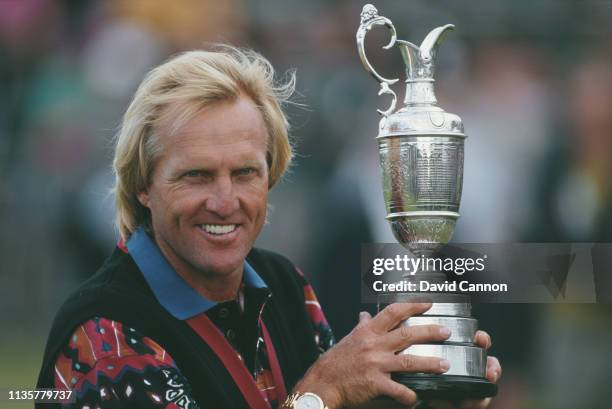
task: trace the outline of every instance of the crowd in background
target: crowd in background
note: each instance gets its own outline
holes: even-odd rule
[[[147,70],[176,53],[221,42],[257,49],[271,61],[281,78],[287,70],[297,70],[297,91],[288,109],[297,154],[290,174],[272,191],[270,220],[256,244],[281,252],[301,266],[313,284],[339,338],[354,326],[360,306],[359,278],[360,242],[394,242],[385,220],[375,138],[379,118],[375,111],[389,102],[376,96],[378,87],[360,65],[354,40],[363,3],[355,1],[243,0],[175,0],[171,2],[142,0],[0,0],[0,276],[1,358],[11,355],[15,340],[31,339],[30,355],[41,356],[47,330],[61,299],[99,266],[117,241],[113,211],[112,138],[132,95]],[[399,38],[419,43],[433,27],[453,22],[457,28],[440,47],[436,88],[441,107],[462,117],[467,135],[463,199],[455,240],[466,242],[512,242],[517,241],[612,242],[612,2],[605,0],[469,1],[379,0],[375,6],[395,23]],[[561,306],[491,305],[475,307],[482,326],[490,331],[506,372],[495,408],[609,408],[606,376],[612,368],[612,312],[607,305]],[[369,58],[386,77],[404,77],[400,53],[378,50],[389,38],[382,27],[368,37]],[[0,364],[1,372],[13,372],[13,366]],[[31,367],[32,382],[38,368]]]

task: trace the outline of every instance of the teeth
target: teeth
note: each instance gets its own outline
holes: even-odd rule
[[[207,232],[213,234],[219,234],[217,235],[225,234],[229,233],[235,230],[236,226],[235,224],[226,225],[210,224],[204,224],[200,227]]]

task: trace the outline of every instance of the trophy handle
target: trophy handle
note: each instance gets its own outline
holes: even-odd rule
[[[378,95],[388,94],[392,96],[392,100],[390,105],[387,110],[383,111],[379,109],[377,112],[386,117],[395,110],[397,99],[395,92],[388,87],[396,82],[400,79],[387,79],[378,74],[366,57],[364,45],[366,35],[373,26],[382,25],[390,29],[391,33],[391,39],[389,43],[382,48],[389,49],[395,44],[397,38],[395,29],[391,21],[385,17],[379,16],[376,8],[370,4],[365,4],[361,13],[361,22],[358,30],[356,36],[358,51],[361,61],[366,71],[370,73],[381,85]]]

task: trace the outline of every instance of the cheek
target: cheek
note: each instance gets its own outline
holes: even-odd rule
[[[167,189],[155,195],[154,206],[152,206],[152,212],[160,218],[172,220],[174,223],[179,224],[181,219],[187,218],[196,213],[201,206],[205,196],[203,194],[194,189],[182,188],[180,189]]]
[[[267,210],[267,206],[268,192],[267,183],[263,184],[259,184],[256,186],[250,186],[245,195],[243,201],[246,207],[253,217],[264,218],[266,214]]]

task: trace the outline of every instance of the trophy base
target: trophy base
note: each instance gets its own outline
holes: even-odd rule
[[[467,399],[480,399],[497,395],[497,385],[483,378],[453,375],[434,375],[403,373],[394,373],[392,376],[393,380],[402,384],[415,391],[420,400],[427,400],[436,399],[453,401]]]

